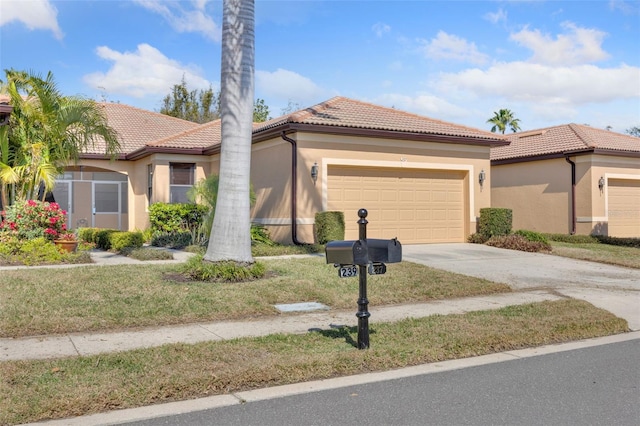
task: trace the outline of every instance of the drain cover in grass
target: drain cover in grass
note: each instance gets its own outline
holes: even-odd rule
[[[279,311],[284,312],[304,311],[327,310],[330,308],[323,304],[316,302],[301,302],[303,303],[283,304],[276,304],[275,306]]]

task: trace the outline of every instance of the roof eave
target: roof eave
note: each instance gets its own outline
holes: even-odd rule
[[[257,143],[280,136],[283,132],[298,132],[319,133],[352,136],[362,136],[376,138],[380,138],[404,140],[438,142],[460,144],[482,145],[491,147],[495,147],[509,145],[510,141],[506,140],[463,136],[447,135],[432,133],[424,133],[408,132],[396,130],[389,130],[371,129],[356,127],[330,126],[324,125],[295,123],[285,123],[267,129],[254,132],[253,143]]]

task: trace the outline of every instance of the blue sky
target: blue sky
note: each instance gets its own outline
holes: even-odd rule
[[[274,118],[290,103],[304,108],[339,95],[487,130],[486,120],[501,108],[512,109],[524,130],[574,122],[622,132],[633,126],[640,126],[640,1],[304,1],[276,1],[256,0],[256,97],[265,100]],[[157,112],[163,98],[184,75],[190,88],[219,88],[222,1],[196,0],[0,0],[0,67],[31,70],[44,74],[51,70],[63,93],[123,103]]]

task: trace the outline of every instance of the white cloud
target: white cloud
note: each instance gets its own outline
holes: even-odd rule
[[[221,40],[221,28],[206,11],[206,6],[209,0],[176,1],[157,0],[134,0],[141,6],[160,15],[178,32],[188,32],[201,33],[211,40],[218,42]],[[192,4],[192,8],[188,7]]]
[[[369,102],[395,108],[404,111],[410,111],[417,114],[433,117],[440,117],[444,116],[451,117],[461,117],[467,114],[465,109],[455,105],[442,98],[426,93],[419,93],[414,96],[410,96],[396,93],[388,93],[378,96]]]
[[[391,27],[389,25],[382,23],[378,22],[380,23],[377,23],[372,26],[372,30],[376,35],[379,39],[380,38],[391,31]]]
[[[21,22],[30,30],[48,30],[52,31],[56,39],[62,39],[64,35],[59,27],[57,19],[57,9],[47,0],[30,0],[25,8],[25,2],[17,0],[0,0],[0,26],[15,21]]]
[[[310,79],[292,71],[282,69],[278,69],[272,72],[256,70],[255,77],[256,89],[266,96],[275,98],[286,101],[290,100],[301,105],[306,105],[318,101],[318,98],[328,93],[317,85]]]
[[[441,74],[434,86],[444,92],[455,90],[463,90],[479,97],[496,96],[508,100],[541,103],[548,105],[568,105],[572,107],[594,103],[605,103],[623,99],[640,99],[640,68],[623,65],[617,68],[601,68],[591,65],[583,65],[571,67],[552,67],[544,65],[521,62],[495,64],[486,70],[470,69],[457,73]]]
[[[607,59],[609,55],[602,49],[601,45],[607,33],[594,29],[581,28],[570,22],[563,22],[562,26],[566,33],[557,35],[555,41],[549,34],[543,34],[538,30],[530,30],[526,28],[517,33],[511,34],[510,38],[519,44],[533,51],[533,55],[530,59],[531,62],[550,65],[572,65],[589,63]]]
[[[457,36],[448,34],[442,31],[439,31],[436,38],[431,39],[430,41],[419,39],[418,42],[423,45],[421,49],[429,59],[449,59],[477,64],[483,64],[488,60],[487,56],[479,52],[475,44]]]
[[[507,18],[507,12],[505,12],[501,7],[497,12],[493,13],[488,13],[484,15],[484,18],[494,24],[496,24],[501,21],[506,22]]]
[[[139,98],[143,98],[148,95],[166,95],[174,84],[179,84],[183,76],[190,89],[205,89],[209,87],[210,83],[202,77],[200,71],[195,67],[184,65],[167,57],[157,49],[147,44],[139,44],[135,52],[120,52],[113,50],[106,46],[101,46],[96,49],[96,53],[100,58],[113,63],[111,67],[106,73],[98,72],[90,74],[84,76],[83,81],[95,89],[101,89],[110,94],[119,94]]]

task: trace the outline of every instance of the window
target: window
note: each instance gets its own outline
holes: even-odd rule
[[[170,163],[170,203],[188,203],[187,192],[194,184],[194,176],[195,164],[191,163]]]

